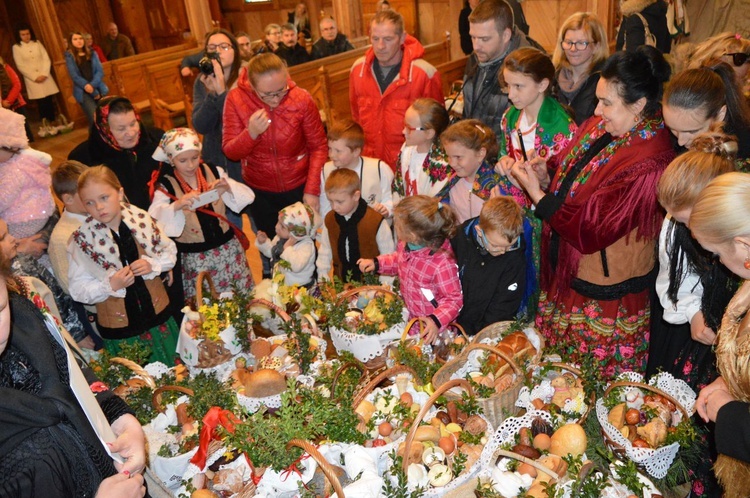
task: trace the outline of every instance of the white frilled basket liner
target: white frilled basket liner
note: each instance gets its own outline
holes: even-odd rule
[[[197,366],[199,355],[199,345],[204,340],[203,338],[197,339],[190,336],[185,327],[189,321],[187,312],[183,317],[181,324],[177,345],[177,352],[183,362],[188,368],[191,375],[199,372],[216,368],[214,367],[204,369]],[[236,336],[236,329],[231,325],[219,333],[219,337],[223,342],[226,349],[232,354],[232,358],[224,364],[233,362],[235,356],[242,352],[242,348],[240,343]],[[220,294],[221,299],[227,298],[231,299],[234,295],[230,292]],[[208,304],[208,300],[204,298],[204,303]]]
[[[240,393],[237,393],[238,404],[250,413],[255,413],[263,406],[274,409],[281,407],[281,393],[275,395],[259,398],[246,396]],[[325,352],[327,348],[327,341],[318,337],[314,337],[318,344],[316,362],[319,366],[319,362],[324,362],[326,358]],[[287,337],[286,335],[279,335],[265,339],[272,343],[283,343]],[[251,363],[256,362],[253,356],[248,354]],[[285,369],[283,367],[279,372],[284,373]],[[300,377],[306,377],[301,375],[296,379],[300,382]],[[311,387],[314,380],[308,385]]]
[[[469,352],[466,362],[451,375],[450,379],[464,379],[472,372],[476,372],[481,370],[481,361],[489,353],[485,350],[478,349]],[[528,327],[522,330],[536,351],[540,351],[541,345],[541,340],[538,332],[532,327]],[[485,338],[479,341],[479,343],[494,346],[503,339],[498,337],[496,338]]]
[[[679,444],[675,443],[655,449],[647,448],[635,448],[608,420],[609,411],[604,404],[604,400],[600,397],[596,403],[596,414],[603,431],[611,440],[624,449],[627,457],[645,469],[652,476],[658,479],[664,478],[679,449]],[[661,390],[675,398],[692,417],[695,409],[696,394],[686,382],[675,378],[669,373],[663,372],[651,378],[648,384]],[[624,372],[617,377],[616,381],[636,382],[643,383],[643,375],[633,372]],[[639,388],[635,387],[626,387],[619,389],[623,394],[623,402],[625,401],[624,396],[631,391]],[[678,409],[675,414],[681,414]],[[673,415],[673,426],[675,420]]]
[[[402,314],[403,321],[376,335],[368,335],[360,334],[336,327],[329,327],[329,332],[331,336],[333,344],[338,352],[345,351],[351,352],[359,361],[365,363],[384,354],[386,348],[390,343],[400,340],[408,319],[408,310],[404,307]]]
[[[540,399],[546,403],[550,403],[555,393],[555,388],[551,383],[552,377],[548,374],[543,378],[530,389],[526,386],[523,386],[520,391],[515,406],[528,412],[536,410],[531,400]],[[555,416],[564,424],[578,422],[588,409],[588,407],[583,390],[575,398],[566,400],[561,413]],[[538,365],[532,367],[533,369],[532,376],[536,379],[541,369]],[[563,369],[558,369],[552,367],[551,373],[568,372]],[[565,414],[577,414],[572,417],[566,417]]]

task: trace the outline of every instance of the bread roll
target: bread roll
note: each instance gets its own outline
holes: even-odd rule
[[[279,394],[286,389],[286,380],[284,375],[275,370],[269,369],[261,369],[245,377],[245,395],[249,397],[265,397]]]

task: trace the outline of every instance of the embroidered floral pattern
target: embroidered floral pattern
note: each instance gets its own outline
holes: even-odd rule
[[[425,176],[428,177],[431,185],[435,185],[437,183],[453,177],[455,173],[448,163],[447,155],[440,144],[433,144],[422,165],[422,171]],[[400,166],[402,157],[399,151],[396,171],[392,184],[391,191],[403,197],[406,195],[405,190],[404,180]],[[440,194],[445,193],[447,196],[447,190],[443,189]],[[443,195],[437,195],[438,199]]]
[[[574,197],[578,187],[584,185],[592,175],[600,168],[606,165],[620,147],[631,145],[634,136],[646,141],[650,140],[655,137],[658,131],[664,128],[664,124],[660,114],[652,119],[646,119],[641,121],[632,129],[620,137],[616,137],[585,166],[574,181],[569,193],[570,197]],[[560,172],[555,185],[555,195],[559,192],[560,186],[570,170],[598,139],[606,133],[604,122],[600,121],[591,131],[582,137],[563,160]]]
[[[105,270],[116,269],[121,267],[119,252],[110,230],[106,224],[95,221],[90,215],[73,235],[73,241],[93,262]],[[155,221],[145,212],[134,206],[122,204],[121,209],[122,219],[128,227],[139,245],[148,253],[157,255],[161,254],[162,235]]]
[[[633,315],[621,304],[617,308],[616,316],[607,316],[596,300],[586,300],[582,306],[573,306],[568,310],[564,304],[547,301],[546,292],[540,296],[539,313],[536,320],[537,327],[544,336],[548,346],[557,350],[562,354],[565,360],[574,363],[579,362],[583,356],[592,355],[599,361],[600,370],[604,378],[611,378],[619,372],[630,370],[644,372],[648,349],[650,310],[639,310]]]

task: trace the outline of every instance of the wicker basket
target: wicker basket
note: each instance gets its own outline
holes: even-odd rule
[[[167,385],[160,387],[153,392],[152,397],[152,404],[155,410],[160,413],[164,413],[166,408],[162,402],[162,394],[165,392],[179,392],[190,396],[194,396],[194,391],[188,388],[180,386]]]
[[[345,498],[343,489],[333,469],[326,459],[322,455],[313,444],[308,441],[300,439],[293,439],[287,443],[287,450],[295,446],[301,448],[311,456],[315,460],[332,487],[332,491],[335,492],[338,498]],[[332,495],[331,490],[326,489],[326,496]]]
[[[350,352],[367,367],[371,373],[379,371],[386,367],[387,349],[388,344],[398,339],[399,331],[401,324],[396,324],[380,334],[372,336],[362,335],[336,327],[329,327],[329,331],[333,343],[337,350]],[[371,292],[390,295],[397,299],[401,300],[400,295],[385,287],[374,285],[370,285],[350,289],[337,295],[336,300],[336,306],[346,306],[348,301],[353,297],[364,292]],[[370,355],[372,351],[378,352],[374,356]],[[362,343],[355,347],[355,343]]]
[[[373,378],[361,389],[357,393],[353,399],[352,406],[355,410],[359,406],[372,391],[385,380],[394,377],[394,376],[407,373],[412,375],[413,378],[416,378],[416,374],[411,367],[404,365],[398,365],[381,372]]]
[[[560,362],[540,362],[537,366],[542,369],[546,368],[552,370],[563,370],[573,374],[578,378],[582,378],[582,373],[579,368],[569,364]],[[584,399],[587,408],[584,412],[575,422],[580,425],[583,425],[596,401],[595,393],[593,391],[589,396],[588,400]],[[534,383],[533,378],[534,370],[529,368],[528,377],[532,384]]]
[[[404,444],[403,455],[409,455],[418,427],[435,402],[441,397],[449,393],[452,388],[460,387],[473,396],[473,389],[468,381],[461,379],[453,379],[436,389],[426,402],[422,406],[415,418],[406,437]],[[454,476],[453,480],[444,487],[438,488],[429,488],[425,491],[424,496],[444,496],[452,492],[457,489],[462,489],[467,481],[473,481],[473,477],[480,470],[481,464],[479,459],[473,465],[458,476]],[[407,473],[408,467],[411,462],[405,457],[402,464],[403,473]],[[487,434],[493,433],[494,426],[488,421]],[[452,496],[468,496],[465,494]]]
[[[681,412],[684,420],[688,420],[691,416],[678,400],[669,394],[654,386],[640,382],[628,381],[618,381],[612,383],[606,388],[602,397],[597,403],[597,405],[610,394],[613,389],[625,387],[633,387],[652,392],[661,396],[673,403],[677,410]],[[658,448],[637,448],[639,452],[647,456],[641,461],[634,460],[637,465],[649,475],[660,478],[664,475],[659,475],[654,466],[656,461],[664,461],[666,458],[666,451],[669,447],[676,446],[672,459],[676,456],[679,446],[676,442],[670,445],[662,446]],[[605,429],[604,422],[615,431],[618,430],[606,420],[602,421],[603,412],[599,409],[597,409],[599,420],[602,427],[601,433],[605,443],[620,460],[629,460],[633,459],[627,454],[636,450],[631,446],[629,441],[624,445],[617,442],[612,439]]]
[[[291,321],[291,316],[283,309],[279,306],[265,299],[252,299],[247,305],[252,308],[257,306],[269,309],[272,313],[276,314],[281,321],[286,322]],[[283,331],[278,331],[263,328],[263,326],[259,324],[253,324],[253,329],[259,337],[270,337],[274,335],[279,335],[283,333]],[[301,315],[306,321],[310,328],[311,334],[322,339],[322,335],[314,318],[308,314]]]
[[[502,392],[494,394],[487,398],[481,398],[477,400],[485,416],[495,428],[508,416],[517,412],[515,405],[518,395],[523,384],[524,377],[523,372],[513,359],[497,348],[484,344],[472,343],[456,358],[443,365],[434,375],[432,381],[433,385],[436,389],[450,382],[452,376],[466,363],[470,352],[479,349],[496,354],[508,364],[516,377],[510,386]],[[456,394],[448,392],[444,395],[450,400],[456,400],[460,399]]]
[[[156,385],[155,381],[151,375],[141,366],[135,362],[131,360],[125,358],[119,357],[110,357],[110,362],[124,366],[129,369],[138,377],[144,381],[150,389],[155,389]]]

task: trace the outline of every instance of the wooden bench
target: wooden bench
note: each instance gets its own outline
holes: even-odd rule
[[[194,44],[184,44],[179,46],[162,49],[124,59],[105,63],[105,75],[107,75],[107,65],[109,65],[111,79],[110,92],[119,94],[130,99],[136,109],[140,112],[148,110],[151,105],[147,80],[144,80],[144,68],[153,65],[158,65],[164,63],[174,63],[178,67],[183,57],[195,53],[198,47]]]
[[[148,83],[148,98],[154,124],[158,128],[167,130],[175,127],[174,118],[184,117],[187,127],[192,127],[191,111],[188,115],[189,102],[180,72],[180,61],[173,60],[156,64],[142,65],[142,79]]]
[[[464,56],[464,57],[437,65],[436,67],[441,75],[444,96],[449,96],[451,93],[453,81],[462,80],[465,70],[466,63],[468,62],[468,56]]]

